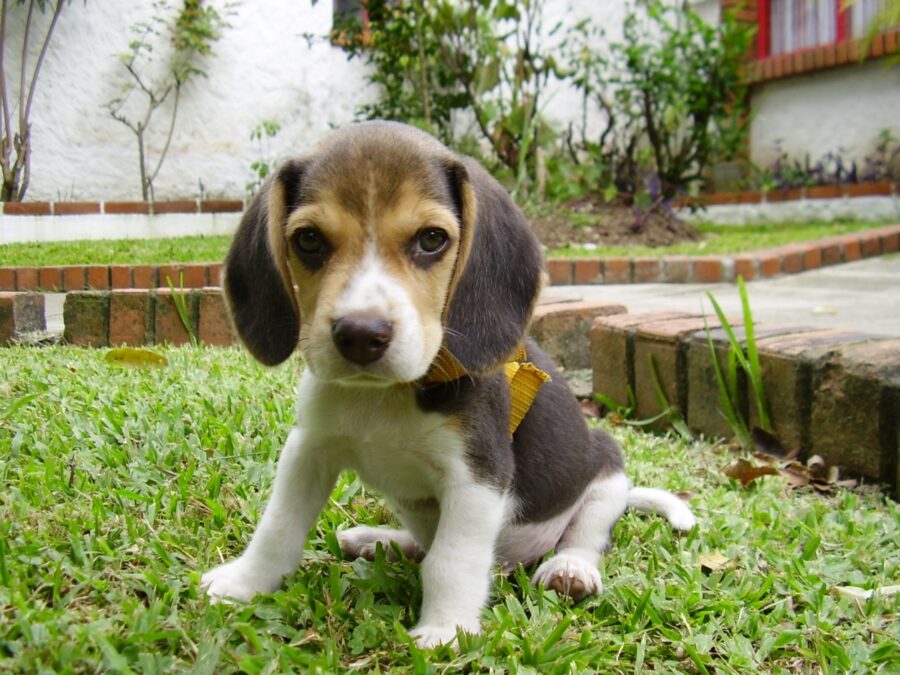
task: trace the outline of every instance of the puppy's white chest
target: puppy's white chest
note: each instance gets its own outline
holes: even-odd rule
[[[424,412],[417,406],[412,388],[358,388],[318,383],[308,372],[301,381],[298,409],[301,425],[310,433],[312,442],[342,469],[354,470],[365,483],[390,498],[412,500],[425,499],[437,496],[437,487],[445,478],[448,467],[456,463],[463,453],[463,440],[445,415]]]

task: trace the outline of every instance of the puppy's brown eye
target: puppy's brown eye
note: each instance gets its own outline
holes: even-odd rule
[[[295,231],[291,238],[292,245],[299,259],[308,267],[314,270],[320,268],[324,263],[330,251],[330,246],[328,241],[317,227],[304,227]]]
[[[427,254],[435,254],[442,250],[446,245],[449,239],[448,234],[443,230],[439,228],[424,228],[417,233],[417,240],[418,248],[423,252]]]

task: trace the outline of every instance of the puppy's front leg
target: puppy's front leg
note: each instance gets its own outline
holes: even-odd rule
[[[247,601],[258,593],[272,592],[278,588],[283,577],[296,569],[301,562],[306,536],[326,502],[337,476],[337,472],[329,468],[314,449],[304,442],[304,434],[300,427],[291,431],[279,458],[272,494],[249,545],[241,556],[202,575],[201,586],[214,601],[230,598]]]
[[[423,648],[453,641],[458,627],[472,634],[480,632],[480,613],[488,599],[495,544],[504,520],[505,498],[495,489],[472,482],[448,486],[440,500],[440,516],[433,542],[421,566],[423,598],[420,620],[410,633]]]

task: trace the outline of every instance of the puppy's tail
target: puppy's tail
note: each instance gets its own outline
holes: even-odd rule
[[[629,492],[627,506],[642,513],[657,513],[665,517],[674,529],[682,531],[690,531],[696,524],[696,519],[687,504],[674,494],[664,490],[654,488],[632,487]]]

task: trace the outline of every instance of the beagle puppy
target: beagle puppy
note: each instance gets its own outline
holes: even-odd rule
[[[598,557],[609,546],[612,528],[628,506],[664,514],[675,528],[686,530],[695,525],[691,510],[670,492],[629,486],[619,445],[604,431],[588,428],[574,396],[545,353],[524,336],[544,277],[541,249],[524,216],[498,183],[474,160],[454,154],[431,136],[397,122],[366,122],[335,132],[306,156],[286,162],[248,206],[224,264],[223,286],[235,329],[251,353],[265,365],[279,364],[299,349],[305,362],[298,393],[297,420],[281,452],[271,496],[249,544],[241,556],[202,575],[202,585],[212,599],[250,600],[255,594],[272,592],[301,563],[306,536],[325,505],[340,472],[349,469],[385,498],[404,529],[354,527],[338,533],[344,555],[373,558],[377,545],[396,545],[409,557],[421,557],[422,607],[411,635],[425,648],[454,640],[459,629],[476,634],[489,593],[492,566],[536,563],[555,548],[555,554],[537,568],[533,581],[577,600],[601,590]],[[511,388],[503,368],[523,346],[529,366],[549,377],[512,433]]]

